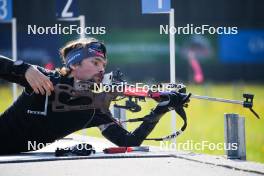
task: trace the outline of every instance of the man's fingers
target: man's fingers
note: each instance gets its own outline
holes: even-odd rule
[[[45,82],[46,84],[49,88],[50,91],[53,91],[54,89],[52,82],[48,79],[47,78]]]
[[[39,92],[37,88],[34,88],[32,87],[35,93],[38,94],[39,94]]]
[[[41,94],[44,95],[45,93],[45,91],[43,87],[44,87],[43,84],[43,82],[42,81],[38,79],[39,80],[35,80],[35,83],[36,87]]]
[[[28,82],[31,87],[36,94],[40,94],[39,93],[37,86],[37,85],[34,80],[29,77],[28,80]]]
[[[43,87],[42,86],[38,86],[38,89],[42,95],[45,95],[45,91]]]
[[[45,90],[48,95],[51,95],[51,92],[54,90],[52,82],[47,78],[45,76],[44,80],[45,79],[43,82],[43,85],[42,86]]]
[[[38,94],[39,94],[38,88],[37,88],[36,84],[32,83],[30,85],[35,93]]]
[[[50,86],[46,83],[42,86],[44,88],[46,93],[49,95],[51,95],[51,90]]]
[[[49,97],[50,94],[51,96],[51,91],[48,89],[50,88],[44,87],[46,95],[47,93]]]
[[[49,89],[49,91],[53,91],[54,87],[53,89],[53,85],[52,82],[48,79],[49,78],[42,74],[38,75],[40,76],[40,83],[41,81],[43,83],[43,87],[44,85],[46,89]]]

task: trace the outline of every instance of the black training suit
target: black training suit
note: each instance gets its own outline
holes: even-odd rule
[[[35,111],[43,111],[46,96],[33,93],[33,92],[25,78],[25,72],[31,65],[24,63],[21,65],[15,65],[13,61],[0,55],[0,79],[19,84],[25,88],[21,95],[17,99],[7,110],[0,115],[0,140],[2,141],[0,147],[0,154],[7,154],[23,152],[31,150],[33,149],[29,147],[29,142],[37,144],[42,143],[44,144],[53,142],[58,139],[62,138],[80,129],[92,127],[100,127],[103,135],[110,141],[119,146],[139,146],[154,128],[161,116],[156,114],[153,112],[148,115],[149,119],[155,119],[157,120],[146,121],[142,122],[140,126],[132,132],[128,132],[117,123],[108,124],[115,121],[110,112],[108,113],[103,113],[99,110],[76,110],[68,112],[53,112],[51,106],[51,101],[54,96],[54,91],[49,98],[48,110],[46,116],[28,113],[28,110]],[[54,71],[48,71],[40,67],[36,68],[47,76],[49,76],[54,85],[59,83],[73,85],[73,78],[61,76],[60,74]]]

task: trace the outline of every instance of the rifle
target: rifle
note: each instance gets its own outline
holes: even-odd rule
[[[114,106],[116,107],[123,108],[129,110],[133,112],[137,112],[141,110],[141,107],[136,103],[139,101],[145,101],[145,98],[152,98],[156,100],[161,96],[163,92],[156,92],[158,91],[153,92],[143,89],[134,90],[132,86],[132,89],[126,89],[123,93],[124,96],[129,98],[128,99],[125,106],[117,105]],[[254,94],[246,93],[243,94],[243,96],[244,100],[236,100],[228,99],[213,97],[198,95],[193,94],[189,93],[189,97],[195,99],[205,100],[210,101],[226,103],[242,105],[244,108],[248,108],[254,115],[256,118],[260,119],[259,115],[253,110],[253,104]],[[111,84],[116,84],[120,83],[125,82],[125,80],[121,78],[123,77],[123,73],[118,70],[117,71],[109,73],[108,75],[106,74],[103,81]],[[182,93],[187,95],[186,92],[186,86],[182,84],[168,84],[167,87],[171,90],[169,91],[174,91]],[[160,85],[155,86],[161,89],[161,87],[167,85],[158,84]],[[134,101],[132,100],[134,97]]]
[[[235,100],[212,97],[191,94],[186,92],[186,86],[182,84],[160,84],[152,86],[153,89],[147,89],[142,87],[138,88],[134,85],[129,85],[123,78],[123,73],[118,70],[104,75],[104,78],[100,87],[96,83],[89,81],[79,81],[75,82],[74,86],[65,85],[59,84],[55,86],[55,92],[59,92],[55,97],[55,99],[52,107],[54,111],[80,110],[87,109],[101,109],[102,112],[108,112],[109,106],[112,100],[115,102],[114,107],[121,108],[133,112],[137,112],[141,111],[141,106],[137,103],[140,101],[146,102],[146,98],[151,98],[158,102],[162,102],[168,93],[177,93],[184,97],[180,103],[181,106],[173,109],[177,112],[182,119],[184,123],[182,127],[177,131],[170,135],[164,137],[158,138],[148,138],[144,140],[151,140],[160,141],[169,140],[175,138],[181,134],[186,129],[187,125],[187,117],[184,108],[188,107],[188,103],[190,98],[197,99],[242,105],[244,108],[248,108],[259,120],[260,116],[253,110],[253,104],[254,94],[243,94],[243,98],[246,100]],[[70,105],[60,102],[59,97],[60,92],[67,92],[70,96],[77,97],[84,97],[88,98],[90,103],[79,105]],[[130,119],[119,122],[122,123],[143,121],[147,120],[145,116],[142,118]],[[115,103],[126,98],[125,105],[120,105]],[[107,91],[103,89],[107,86]]]

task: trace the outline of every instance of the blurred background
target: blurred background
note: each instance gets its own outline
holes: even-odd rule
[[[172,6],[175,10],[175,26],[185,26],[190,23],[196,26],[204,25],[230,27],[238,27],[239,35],[176,35],[176,74],[177,80],[188,81],[192,81],[193,77],[193,70],[189,63],[186,53],[187,50],[198,45],[200,48],[200,53],[197,57],[202,69],[205,81],[223,82],[228,81],[237,81],[260,82],[264,82],[264,30],[264,15],[262,11],[264,5],[264,1],[250,0],[215,1],[205,0],[200,1],[182,0],[172,0]],[[108,2],[101,0],[94,1],[90,0],[78,0],[78,5],[79,13],[85,15],[86,21],[86,26],[102,26],[106,27],[106,35],[93,35],[106,43],[108,51],[109,63],[108,71],[119,67],[125,71],[131,80],[145,80],[154,79],[158,81],[169,81],[169,35],[159,35],[159,26],[168,24],[168,14],[141,14],[141,0],[112,0]],[[17,28],[18,32],[18,58],[27,60],[32,63],[43,65],[52,62],[57,67],[61,66],[58,51],[66,42],[78,37],[78,35],[27,35],[27,25],[52,26],[56,24],[68,25],[73,24],[78,24],[78,22],[66,22],[58,21],[56,17],[56,2],[52,0],[40,1],[42,0],[28,0],[27,2],[15,0],[13,2],[13,13],[17,20],[18,24]],[[1,24],[0,31],[0,53],[11,57],[11,28],[10,24]]]
[[[185,26],[190,23],[195,26],[208,25],[216,27],[220,26],[227,27],[238,27],[238,35],[212,35],[208,34],[202,35],[176,35],[176,80],[187,85],[187,90],[196,94],[235,99],[242,99],[243,92],[250,92],[256,95],[255,104],[256,109],[263,118],[264,98],[264,15],[263,11],[264,1],[254,0],[212,0],[203,0],[199,1],[187,0],[172,0],[171,5],[175,10],[175,26]],[[170,17],[166,14],[141,14],[141,0],[77,0],[79,13],[86,16],[86,26],[106,26],[106,35],[90,35],[103,41],[107,46],[109,62],[107,72],[119,68],[126,74],[126,79],[132,82],[145,82],[152,83],[169,82],[169,35],[160,35],[160,25],[167,25]],[[56,3],[52,0],[29,0],[25,1],[13,0],[13,14],[17,19],[17,34],[18,58],[33,64],[37,64],[50,69],[62,66],[58,50],[67,42],[80,36],[76,35],[27,35],[27,25],[52,26],[56,24],[68,25],[80,23],[76,22],[66,22],[58,21],[56,17]],[[223,142],[223,113],[238,113],[246,117],[247,152],[249,160],[264,162],[264,149],[263,120],[257,120],[248,111],[237,106],[193,100],[187,111],[189,118],[189,125],[185,134],[180,137],[179,141],[193,140],[195,142],[206,140],[213,142]],[[11,24],[0,23],[0,54],[10,57],[12,56],[11,43]],[[6,82],[0,80],[1,85],[0,92],[0,112],[4,111],[12,102],[12,90]],[[170,117],[168,113],[151,136],[167,135],[170,130]],[[128,112],[128,118],[147,114],[151,108],[156,105],[152,102],[142,104],[145,110],[135,115]],[[100,136],[98,129],[93,129],[87,132],[96,136]],[[213,154],[224,154],[224,151],[211,151],[207,150],[202,152]],[[133,130],[137,125],[133,124],[128,127]],[[150,142],[151,144],[158,145],[158,143]]]

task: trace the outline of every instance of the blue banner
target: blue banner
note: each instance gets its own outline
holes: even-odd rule
[[[11,21],[12,17],[12,0],[0,0],[0,23],[1,21],[6,22]]]
[[[142,0],[142,13],[145,14],[162,13],[169,13],[171,7],[170,0]]]
[[[240,30],[239,29],[238,34],[230,35],[219,35],[219,55],[222,62],[235,62],[239,63],[246,62],[244,63],[257,62],[264,62],[264,31],[262,30]]]

